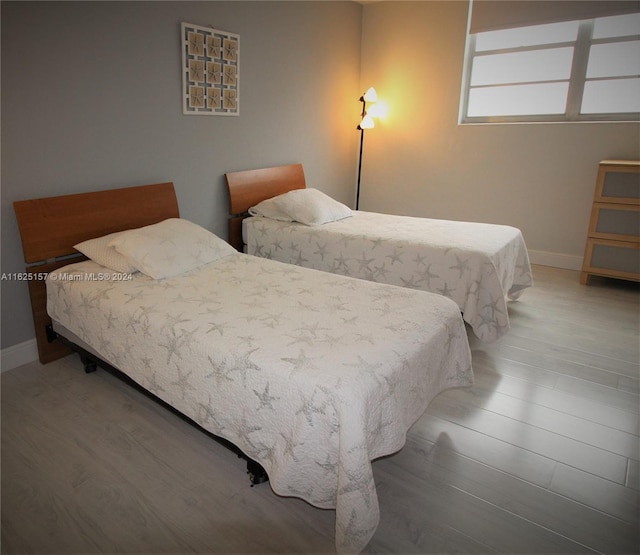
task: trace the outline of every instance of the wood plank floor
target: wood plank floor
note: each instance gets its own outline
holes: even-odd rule
[[[535,286],[510,306],[512,331],[497,343],[486,346],[470,336],[476,381],[473,388],[450,390],[438,396],[408,434],[407,445],[398,453],[373,464],[381,508],[381,523],[365,553],[486,553],[525,554],[596,553],[639,553],[639,377],[640,294],[637,284],[596,278],[590,286],[580,286],[577,272],[535,266]],[[266,484],[250,488],[243,463],[233,453],[103,370],[86,376],[76,355],[46,366],[33,363],[2,374],[1,537],[2,554],[34,554],[333,553],[334,512],[316,509],[301,501],[277,497]]]

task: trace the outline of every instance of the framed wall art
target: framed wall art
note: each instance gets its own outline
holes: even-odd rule
[[[239,35],[211,28],[182,22],[181,30],[183,115],[239,115],[239,62],[240,52],[239,45],[240,39]]]

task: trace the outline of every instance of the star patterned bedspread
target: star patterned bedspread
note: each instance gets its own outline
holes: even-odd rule
[[[507,299],[516,300],[533,282],[528,253],[520,230],[511,226],[421,218],[356,211],[352,217],[318,226],[310,226],[251,216],[243,221],[243,235],[247,253],[293,264],[367,280],[438,293],[455,301],[477,337],[486,342],[496,341],[509,330]]]
[[[335,538],[337,553],[357,553],[365,547],[379,523],[379,510],[371,460],[400,450],[410,426],[421,416],[432,398],[446,388],[471,385],[473,379],[469,343],[458,307],[446,297],[321,272],[238,253],[229,255],[179,277],[157,280],[136,273],[131,280],[89,279],[105,269],[90,260],[65,267],[47,278],[48,314],[130,377],[216,435],[228,439],[267,470],[273,491],[284,496],[297,496],[318,507],[336,509]]]

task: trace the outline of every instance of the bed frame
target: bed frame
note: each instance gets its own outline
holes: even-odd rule
[[[229,233],[229,243],[241,253],[244,249],[244,244],[242,236],[242,222],[248,215],[248,209],[262,201],[296,189],[304,189],[306,185],[302,164],[294,164],[268,168],[225,173],[230,200]]]
[[[47,273],[68,264],[85,259],[73,246],[85,240],[128,229],[153,224],[168,218],[179,217],[179,210],[173,183],[165,183],[13,202],[22,242],[27,276],[35,278],[28,280],[29,292],[40,363],[44,364],[70,354],[71,350],[60,342],[50,340],[51,334],[46,332],[52,324],[46,309],[46,288],[44,278]]]
[[[22,242],[27,274],[39,279],[29,279],[28,283],[40,362],[45,364],[75,352],[79,354],[87,373],[99,366],[114,374],[176,414],[237,454],[247,462],[247,471],[252,485],[268,481],[268,477],[261,465],[244,455],[235,445],[207,431],[156,396],[145,390],[125,374],[83,347],[53,331],[51,318],[47,315],[45,278],[47,273],[66,265],[87,259],[72,246],[85,240],[124,230],[154,224],[169,218],[179,217],[179,209],[173,183],[164,183],[13,202]]]

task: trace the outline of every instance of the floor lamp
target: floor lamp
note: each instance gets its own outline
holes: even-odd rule
[[[374,122],[371,115],[367,113],[366,107],[367,103],[371,104],[377,102],[377,94],[374,88],[370,87],[360,98],[359,101],[362,102],[362,106],[361,121],[357,127],[360,132],[360,144],[357,183],[356,202],[355,209],[359,210],[360,183],[361,179],[361,171],[363,151],[364,133],[365,129],[370,129],[374,128]]]

